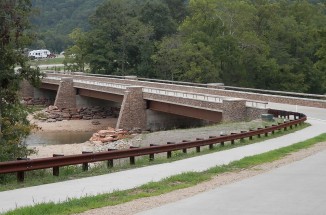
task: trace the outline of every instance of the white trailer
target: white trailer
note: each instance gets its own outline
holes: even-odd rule
[[[39,50],[35,50],[31,51],[28,53],[28,57],[35,58],[46,58],[51,54],[49,50],[43,49]]]

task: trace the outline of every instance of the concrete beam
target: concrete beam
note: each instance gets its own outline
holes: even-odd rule
[[[147,108],[151,110],[157,111],[174,114],[198,119],[207,120],[211,122],[220,122],[222,119],[222,112],[215,111],[186,106],[184,106],[177,104],[166,103],[157,101],[152,101],[148,100],[147,103]]]
[[[78,95],[83,96],[95,98],[100,99],[112,101],[116,102],[120,102],[120,104],[123,100],[123,95],[114,94],[112,93],[100,92],[87,89],[77,89]]]

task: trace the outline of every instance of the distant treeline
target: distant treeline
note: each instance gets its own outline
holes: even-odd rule
[[[51,19],[35,18],[34,23],[40,26],[42,36],[38,42],[55,51],[70,44],[65,56],[71,56],[65,61],[78,63],[70,69],[78,71],[89,69],[93,73],[100,73],[120,75],[135,75],[146,77],[198,82],[223,82],[228,85],[326,94],[326,6],[323,1],[249,0],[128,0],[85,1],[79,0],[63,1],[35,0],[35,5],[40,5],[41,17],[46,12]],[[45,9],[48,1],[53,5],[51,12]],[[91,15],[85,23],[89,13]]]

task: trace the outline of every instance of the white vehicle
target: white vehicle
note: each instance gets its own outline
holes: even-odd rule
[[[28,57],[33,58],[47,58],[51,53],[50,51],[45,49],[40,49],[42,50],[35,50],[31,51],[28,53]]]

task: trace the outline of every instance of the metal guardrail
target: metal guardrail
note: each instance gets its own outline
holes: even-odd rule
[[[57,176],[59,173],[59,167],[73,165],[83,164],[83,170],[88,170],[88,163],[103,161],[108,161],[108,166],[112,168],[114,159],[130,158],[130,164],[135,164],[135,157],[145,155],[149,155],[150,160],[154,160],[154,154],[163,153],[167,153],[167,158],[171,157],[171,151],[183,150],[185,153],[188,148],[196,148],[197,152],[199,152],[201,146],[209,146],[210,150],[213,146],[213,144],[221,144],[222,147],[226,141],[231,141],[231,144],[234,144],[234,141],[240,139],[248,138],[252,139],[253,136],[259,136],[263,134],[267,136],[270,132],[274,133],[275,130],[291,128],[295,125],[296,126],[304,122],[307,118],[304,114],[293,112],[274,110],[269,110],[269,113],[274,115],[274,117],[283,117],[289,119],[289,121],[271,126],[267,126],[264,128],[258,128],[257,130],[243,131],[240,133],[231,133],[230,135],[226,135],[215,137],[211,137],[208,139],[199,139],[195,141],[184,141],[181,143],[167,143],[167,145],[151,145],[151,147],[133,148],[126,150],[117,150],[105,152],[80,154],[78,155],[60,156],[36,159],[28,160],[23,160],[4,162],[0,163],[0,174],[17,173],[17,181],[24,181],[24,172],[29,171],[43,169],[53,168],[53,174]],[[290,120],[290,116],[293,116],[294,120]]]

